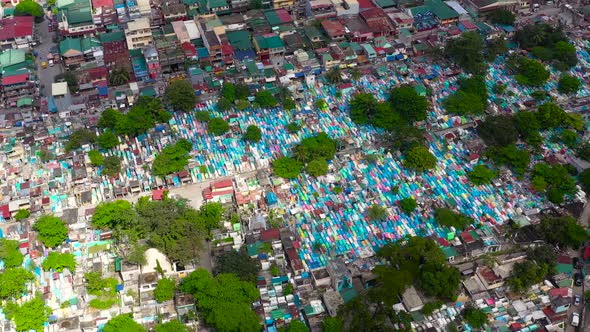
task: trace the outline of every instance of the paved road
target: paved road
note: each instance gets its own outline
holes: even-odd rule
[[[51,68],[49,64],[45,70],[41,66],[42,61],[47,61],[47,56],[52,46],[57,46],[53,41],[53,37],[55,36],[55,32],[48,33],[49,20],[45,19],[43,22],[37,25],[37,30],[39,38],[39,44],[34,48],[38,53],[37,61],[36,62],[38,75],[40,82],[40,93],[43,98],[51,95],[51,86],[54,81],[54,77],[62,72],[61,64],[57,64]]]

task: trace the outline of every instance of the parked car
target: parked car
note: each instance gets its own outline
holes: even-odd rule
[[[580,259],[581,258],[575,257],[574,256],[572,264],[575,269],[581,269],[582,267],[582,263]]]
[[[574,276],[574,282],[576,286],[581,286],[583,281],[583,277],[581,273],[576,273]]]
[[[54,60],[53,59],[49,59],[48,63],[49,61],[49,66],[52,67],[54,66]]]
[[[579,313],[575,313],[575,311],[572,315],[571,324],[573,327],[578,327],[580,322],[580,317]]]
[[[574,301],[574,305],[577,306],[579,306],[581,303],[581,299],[580,295],[575,295]]]

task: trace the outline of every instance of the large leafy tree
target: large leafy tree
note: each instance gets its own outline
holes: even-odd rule
[[[9,268],[18,267],[22,265],[24,259],[19,249],[19,242],[14,240],[0,239],[0,258],[4,263],[4,267]]]
[[[245,133],[244,134],[243,139],[246,141],[252,142],[256,143],[260,141],[262,137],[262,133],[259,127],[255,125],[251,125],[249,126],[248,126]]]
[[[483,74],[486,69],[483,52],[484,48],[484,43],[479,33],[475,32],[465,32],[458,38],[449,40],[445,48],[446,54],[468,73],[477,74]]]
[[[467,173],[468,178],[473,184],[477,185],[481,185],[489,183],[490,181],[498,175],[498,173],[484,165],[481,164],[474,167],[471,171]]]
[[[343,332],[343,323],[341,319],[337,317],[333,317],[327,316],[322,322],[321,328],[322,327],[322,332]]]
[[[195,93],[194,89],[192,85],[189,81],[183,80],[178,80],[173,82],[166,88],[165,95],[165,99],[170,105],[173,109],[188,112],[193,110],[197,101],[197,97]]]
[[[349,102],[350,117],[355,123],[360,124],[370,124],[372,116],[376,113],[376,107],[378,102],[373,94],[369,93],[360,93],[353,95]]]
[[[108,176],[113,177],[117,176],[120,172],[121,170],[121,160],[119,157],[115,156],[108,156],[104,158],[103,167],[103,173]]]
[[[122,331],[131,332],[145,332],[146,330],[141,325],[134,321],[130,314],[124,314],[115,317],[108,321],[104,327],[102,332],[118,332]]]
[[[180,286],[181,290],[194,295],[199,310],[203,315],[205,322],[217,330],[222,332],[239,331],[257,331],[261,328],[258,316],[251,310],[250,306],[259,296],[258,290],[252,283],[238,280],[238,277],[232,274],[221,274],[213,278],[208,271],[202,269],[198,269],[185,278]]]
[[[558,204],[562,202],[564,195],[570,195],[576,193],[575,181],[568,172],[566,168],[561,165],[554,165],[552,166],[545,163],[539,163],[534,166],[531,181],[535,190],[541,192],[546,192],[550,201]]]
[[[427,296],[433,296],[442,299],[454,301],[456,300],[457,293],[461,279],[459,271],[454,267],[450,267],[446,265],[438,264],[426,264],[422,269],[418,282],[419,287],[424,291]]]
[[[507,283],[511,290],[515,292],[522,293],[527,292],[530,288],[532,286],[543,281],[550,271],[549,265],[544,263],[540,264],[537,264],[527,259],[526,261],[517,263],[514,266],[510,277],[508,278]]]
[[[309,162],[315,159],[322,158],[325,160],[329,160],[333,159],[336,152],[337,142],[325,133],[321,132],[315,136],[309,137],[302,140],[301,143],[293,148],[293,154],[298,161],[305,162]]]
[[[212,118],[209,122],[208,127],[208,131],[215,136],[219,136],[225,134],[230,128],[229,124],[223,119],[221,118]]]
[[[546,83],[550,75],[549,71],[545,67],[541,62],[531,59],[521,58],[517,70],[518,74],[516,75],[515,79],[521,84],[529,86],[540,86]]]
[[[427,147],[420,145],[410,148],[405,154],[405,161],[404,165],[409,168],[416,170],[418,172],[422,172],[427,170],[432,169],[436,166],[436,157],[431,153]]]
[[[504,9],[497,9],[490,13],[488,16],[492,23],[507,25],[511,25],[514,24],[515,19],[515,15],[510,10]]]
[[[308,332],[310,331],[306,324],[304,323],[300,320],[292,320],[287,329],[285,330],[288,332]]]
[[[42,6],[32,0],[25,0],[21,1],[16,5],[14,13],[15,16],[33,16],[36,22],[38,23],[43,21],[44,13]]]
[[[578,61],[575,47],[571,43],[564,41],[558,41],[553,48],[554,58],[556,62],[556,67],[561,70],[568,70],[576,65]]]
[[[260,107],[265,108],[270,108],[274,107],[278,105],[278,101],[277,100],[272,94],[269,90],[262,90],[258,92],[257,92],[255,96],[255,101]]]
[[[46,247],[53,248],[63,243],[67,239],[68,230],[64,223],[57,217],[50,215],[43,215],[37,220],[33,226],[33,229],[38,232],[38,238]]]
[[[464,318],[470,326],[471,327],[477,329],[481,328],[485,324],[487,323],[487,314],[480,309],[479,308],[471,307],[467,307],[462,313],[462,314]]]
[[[223,212],[223,207],[221,203],[215,202],[204,203],[199,209],[198,220],[198,225],[209,234],[215,229],[219,228]]]
[[[8,268],[4,270],[4,272],[0,273],[0,299],[5,300],[15,299],[19,299],[26,290],[26,284],[34,280],[34,275],[29,271],[19,267],[15,268]]]
[[[233,103],[236,99],[236,88],[234,84],[230,82],[224,82],[221,91],[221,97],[226,99],[227,100],[231,103]]]
[[[95,209],[95,211],[92,217],[92,222],[93,226],[102,229],[106,228],[111,229],[119,228],[123,229],[127,229],[135,226],[137,221],[137,215],[132,205],[128,201],[122,200],[117,200],[110,202],[101,202]]]
[[[51,252],[45,259],[42,264],[43,269],[46,271],[53,271],[62,272],[65,268],[69,269],[72,274],[75,270],[76,265],[77,265],[73,254],[69,253],[65,253]]]
[[[375,204],[374,204],[367,209],[367,215],[370,220],[375,221],[382,221],[386,219],[387,217],[387,210],[385,207]]]
[[[562,217],[546,217],[542,219],[539,225],[539,230],[541,234],[547,242],[562,247],[570,247],[576,249],[580,247],[587,238],[587,234],[582,226],[578,225],[575,219],[568,216]]]
[[[576,77],[569,75],[563,75],[560,79],[558,83],[558,90],[560,93],[567,94],[573,94],[577,93],[581,85],[581,81]]]
[[[91,144],[96,141],[96,137],[95,133],[85,128],[82,128],[75,131],[71,134],[65,147],[66,151],[71,151],[79,148],[83,145],[87,144]]]
[[[221,255],[217,260],[215,270],[216,274],[232,273],[239,277],[243,281],[254,282],[260,268],[256,261],[249,256],[246,250],[242,250],[238,251],[232,250]]]
[[[172,145],[168,145],[162,149],[162,151],[156,157],[152,165],[152,171],[154,175],[163,177],[170,174],[183,170],[188,164],[189,154],[192,149],[192,144],[184,138]]]
[[[273,161],[272,166],[273,171],[276,176],[287,179],[294,179],[298,177],[302,170],[303,164],[296,160],[292,158],[287,157],[283,157],[277,159]]]
[[[530,160],[530,155],[528,151],[517,148],[513,143],[505,147],[493,148],[487,151],[487,155],[495,162],[499,164],[506,165],[512,168],[516,173],[523,174],[527,171]]]
[[[438,208],[434,210],[435,218],[437,222],[440,226],[450,227],[454,227],[456,229],[461,230],[465,228],[469,225],[475,222],[472,218],[461,213],[456,212],[447,208]]]
[[[475,75],[470,78],[462,78],[458,80],[459,88],[456,93],[450,96],[445,100],[444,104],[448,112],[461,115],[479,114],[483,113],[487,106],[488,93],[484,77],[480,75]]]
[[[154,291],[154,299],[158,302],[163,302],[173,299],[176,288],[176,281],[172,279],[168,278],[163,278],[157,281],[157,285]]]
[[[157,324],[154,329],[155,332],[186,332],[188,331],[187,327],[177,320],[173,320],[169,322]]]
[[[97,142],[99,145],[101,149],[109,149],[114,147],[118,145],[119,141],[117,137],[112,131],[108,130],[102,134],[97,137]]]
[[[415,89],[409,85],[401,85],[401,86],[393,88],[390,94],[389,99],[393,109],[396,112],[403,118],[410,122],[426,120],[428,105],[426,97],[418,95]]]
[[[329,166],[327,161],[325,159],[319,158],[311,161],[306,165],[305,169],[308,174],[314,176],[321,176],[327,174]]]
[[[417,208],[417,204],[415,199],[412,197],[407,197],[400,200],[399,203],[401,210],[408,214],[412,212]]]
[[[489,116],[477,127],[477,131],[480,136],[488,145],[495,146],[506,146],[515,142],[518,134],[517,130],[511,117],[504,115],[497,115],[495,116]]]
[[[20,305],[18,305],[11,303],[4,308],[8,319],[13,320],[16,325],[16,330],[19,332],[32,331],[30,330],[39,331],[44,331],[44,324],[52,313],[51,309],[45,305],[44,301],[41,298],[37,297]]]

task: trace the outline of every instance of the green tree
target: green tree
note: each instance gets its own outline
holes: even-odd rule
[[[176,319],[166,323],[160,323],[155,326],[154,331],[157,332],[188,332],[188,328],[179,321]]]
[[[492,179],[496,177],[498,173],[484,165],[481,164],[474,167],[473,170],[467,173],[468,178],[473,184],[477,185],[481,185],[485,184],[490,183]]]
[[[252,125],[248,126],[244,135],[243,138],[246,141],[252,142],[256,143],[260,141],[262,137],[262,133],[259,127],[255,125]]]
[[[3,300],[18,299],[22,297],[23,293],[25,293],[27,288],[26,284],[34,280],[35,278],[33,274],[29,271],[23,268],[18,267],[14,268],[6,268],[0,275],[0,299]]]
[[[554,58],[556,62],[556,67],[560,70],[568,70],[576,65],[578,61],[575,47],[570,43],[566,41],[559,41],[555,43],[553,50],[554,54]]]
[[[69,253],[63,253],[51,252],[45,259],[42,264],[43,269],[46,271],[52,271],[62,272],[64,268],[69,269],[71,273],[75,272],[76,262],[73,254]]]
[[[222,98],[219,99],[217,105],[217,109],[221,111],[228,111],[232,109],[233,105],[233,103],[227,99],[222,97]]]
[[[369,93],[359,93],[354,95],[353,95],[349,102],[350,117],[352,121],[358,124],[369,124],[373,115],[376,113],[376,106],[378,102],[373,94]]]
[[[548,217],[542,218],[539,227],[539,231],[545,240],[546,242],[563,247],[568,247],[578,249],[584,242],[587,238],[587,234],[582,226],[578,225],[575,219],[568,216],[562,217]]]
[[[292,158],[287,157],[277,158],[274,162],[273,160],[272,168],[275,175],[287,179],[294,179],[298,177],[300,173],[303,166],[300,162]]]
[[[52,310],[46,306],[44,301],[41,298],[37,297],[20,305],[13,304],[8,307],[12,307],[8,311],[7,318],[14,321],[17,332],[22,332],[34,330],[35,331],[44,331],[44,323],[48,321],[49,317],[52,313]]]
[[[560,79],[558,83],[558,90],[560,93],[567,94],[573,94],[577,93],[581,85],[581,84],[580,80],[576,77],[569,75],[563,75]]]
[[[255,101],[260,107],[265,108],[270,108],[274,107],[278,105],[278,103],[277,99],[273,96],[271,92],[267,90],[262,90],[258,92],[257,92],[255,96]]]
[[[215,136],[219,136],[225,134],[230,128],[229,124],[223,119],[221,118],[214,118],[209,121],[208,129],[209,133],[213,134]]]
[[[298,132],[301,128],[301,126],[296,122],[290,122],[286,127],[286,129],[289,133],[294,134]]]
[[[441,308],[443,304],[443,302],[439,300],[434,301],[424,304],[422,311],[424,314],[425,315],[429,316],[430,315],[435,311]]]
[[[418,285],[427,296],[432,296],[441,299],[455,301],[456,299],[461,279],[460,274],[457,268],[439,264],[426,264],[422,269],[418,281]]]
[[[578,177],[583,189],[587,192],[585,193],[590,193],[590,169],[586,169],[580,173]]]
[[[513,25],[515,20],[515,16],[510,10],[502,9],[499,9],[492,11],[488,16],[492,23],[506,25]]]
[[[327,107],[327,103],[325,99],[321,98],[319,98],[314,102],[314,106],[319,109],[323,109]]]
[[[210,121],[210,113],[209,113],[205,111],[199,111],[195,113],[195,117],[197,120],[197,121],[206,123]]]
[[[524,138],[530,137],[538,133],[541,128],[541,126],[535,113],[528,111],[519,111],[513,115],[514,124],[520,135]]]
[[[306,165],[305,169],[307,173],[315,177],[327,174],[328,172],[328,164],[326,160],[324,159],[319,158],[311,161]]]
[[[419,96],[414,88],[408,85],[401,85],[401,86],[393,88],[390,94],[389,99],[393,109],[396,112],[403,118],[410,122],[418,121],[422,121],[426,119],[428,104],[427,97]]]
[[[189,81],[183,80],[176,80],[171,83],[166,89],[165,94],[165,99],[170,105],[173,109],[188,112],[193,110],[197,101],[197,97],[195,93],[194,89],[192,85]]]
[[[382,221],[386,219],[388,215],[387,210],[385,207],[380,206],[376,204],[373,204],[372,206],[367,209],[367,214],[368,218],[372,221]]]
[[[99,229],[129,229],[133,227],[137,224],[137,214],[129,201],[121,200],[116,200],[111,202],[102,202],[96,207],[91,220],[93,226]]]
[[[453,227],[458,230],[463,230],[468,226],[475,223],[474,219],[461,213],[456,212],[447,208],[436,208],[434,211],[435,219],[440,226]]]
[[[576,132],[568,129],[569,130],[564,130],[561,134],[561,141],[568,147],[572,149],[573,149],[577,146],[578,136]]]
[[[464,318],[470,326],[471,327],[477,329],[481,328],[485,324],[487,323],[487,314],[480,309],[473,307],[467,307],[462,313],[462,314]]]
[[[44,11],[41,5],[32,0],[23,0],[18,3],[15,8],[14,13],[15,16],[33,16],[38,24],[43,21]]]
[[[543,64],[535,60],[523,58],[520,62],[518,68],[518,73],[515,78],[517,82],[523,85],[532,86],[540,86],[546,83],[550,75],[549,71],[545,67]]]
[[[288,332],[309,332],[309,329],[305,323],[304,324],[301,320],[293,319],[286,330]]]
[[[412,197],[407,197],[402,199],[398,202],[401,209],[403,211],[407,214],[409,214],[413,212],[417,207],[417,205],[416,200]]]
[[[38,238],[46,247],[53,248],[63,243],[66,239],[68,234],[68,230],[64,223],[58,218],[54,216],[50,215],[43,215],[34,223],[33,228],[38,234]]]
[[[154,175],[163,177],[170,174],[181,171],[188,165],[188,161],[190,157],[189,154],[192,149],[192,145],[187,139],[181,139],[172,145],[168,145],[162,149],[162,151],[156,157],[152,165],[152,171]]]
[[[427,170],[432,169],[436,166],[436,157],[431,153],[427,147],[420,145],[410,148],[405,154],[405,161],[404,166],[405,166],[418,172],[422,172]]]
[[[532,181],[537,189],[543,189],[539,191],[546,191],[549,199],[553,202],[558,204],[562,202],[564,195],[571,195],[576,192],[575,181],[564,166],[560,165],[555,165],[551,166],[545,163],[537,163],[534,167],[532,174]],[[540,183],[546,183],[543,188]],[[542,182],[538,180],[542,178]]]
[[[503,94],[507,87],[508,86],[504,83],[497,83],[492,87],[492,91],[496,94],[499,95]]]
[[[426,143],[423,131],[419,129],[414,126],[408,125],[402,125],[394,131],[383,134],[383,139],[385,144],[390,150],[397,151],[405,152],[409,150],[414,147],[423,145]]]
[[[103,133],[97,137],[97,144],[98,142],[100,148],[103,149],[110,149],[115,147],[119,145],[119,141],[117,137],[112,131],[108,130]]]
[[[183,280],[179,288],[184,292],[193,294],[197,303],[197,307],[203,316],[205,323],[221,332],[238,331],[257,331],[261,328],[258,316],[250,308],[250,304],[259,298],[259,293],[255,286],[251,283],[239,280],[238,277],[232,274],[220,274],[214,278],[205,270],[201,268],[193,272]]]
[[[340,318],[327,316],[322,322],[322,323],[321,327],[323,332],[342,332],[344,331],[343,324],[342,320]]]
[[[260,270],[258,263],[249,256],[246,250],[242,250],[237,251],[233,250],[223,253],[217,260],[215,267],[215,271],[216,275],[220,274],[231,273],[235,274],[242,281],[254,282]]]
[[[458,91],[451,95],[444,101],[444,105],[448,113],[460,115],[482,114],[486,108],[477,95],[471,94],[466,93],[462,91]]]
[[[483,49],[484,51],[484,43],[479,33],[475,32],[464,32],[457,38],[448,41],[445,49],[446,55],[450,57],[450,58],[467,72],[473,74],[480,74],[484,73],[486,69],[486,65],[484,62]]]
[[[2,238],[4,239],[0,239],[0,258],[4,263],[5,268],[12,268],[21,266],[24,260],[24,258],[19,249],[19,242],[14,240],[9,240]]]
[[[486,42],[485,57],[487,61],[491,62],[495,61],[496,57],[499,55],[505,55],[508,51],[508,44],[504,36],[502,35],[497,37],[493,38]]]
[[[43,164],[47,162],[55,159],[56,157],[56,155],[46,149],[43,149],[39,151],[39,158]]]
[[[291,98],[285,98],[281,103],[284,109],[287,110],[292,110],[296,109],[296,105],[295,101]]]
[[[204,204],[200,206],[199,212],[198,225],[203,229],[209,234],[210,234],[213,229],[219,228],[223,212],[223,207],[220,203],[216,202],[210,202]]]
[[[146,331],[141,325],[134,321],[130,314],[124,314],[115,317],[108,321],[104,327],[102,332],[118,332],[122,331],[131,332],[144,332]]]
[[[487,144],[493,146],[506,146],[516,142],[518,134],[517,130],[511,117],[504,115],[498,115],[494,116],[489,116],[476,128],[479,135],[484,141]]]
[[[590,143],[584,143],[580,145],[580,146],[576,151],[576,155],[577,157],[587,161],[590,161]]]
[[[100,118],[99,117],[98,126],[101,128],[109,128],[114,129],[117,125],[118,123],[123,121],[124,116],[120,111],[110,108],[103,111]]]
[[[246,98],[247,100],[250,95],[251,94],[250,89],[247,84],[241,83],[239,83],[235,85],[235,98],[239,100],[240,99],[245,100]]]
[[[14,218],[18,221],[23,220],[27,218],[31,215],[29,211],[25,209],[19,209],[15,215]]]
[[[326,78],[329,83],[333,85],[336,84],[341,83],[342,81],[342,76],[339,68],[337,67],[332,67],[325,75]]]
[[[87,129],[82,128],[75,131],[71,134],[65,147],[66,151],[71,151],[80,148],[82,145],[94,143],[96,139],[96,135],[91,131]]]
[[[161,303],[173,299],[176,288],[176,284],[175,280],[167,278],[163,278],[158,281],[156,287],[154,290],[154,298],[157,302]]]
[[[372,120],[372,124],[377,127],[390,131],[397,130],[403,123],[401,115],[396,111],[394,111],[392,104],[387,102],[378,102],[375,107],[375,114]]]
[[[252,106],[248,100],[240,99],[236,101],[236,109],[238,109],[240,111],[244,111]]]
[[[234,84],[230,82],[224,82],[221,91],[221,97],[232,103],[236,100],[236,88]]]
[[[553,58],[553,52],[550,48],[539,46],[532,48],[531,52],[534,56],[543,61],[551,61]]]
[[[109,75],[109,82],[111,86],[120,86],[128,83],[131,77],[130,74],[126,68],[120,67],[121,68],[117,68],[113,69]]]
[[[543,281],[549,272],[549,266],[546,264],[537,264],[529,260],[528,260],[514,264],[511,274],[507,281],[507,284],[513,292],[521,293],[525,293],[534,285]]]
[[[121,161],[119,157],[115,156],[108,156],[104,158],[103,167],[103,173],[108,176],[113,177],[117,176],[120,173],[121,169]]]
[[[306,163],[316,159],[321,159],[330,160],[334,158],[336,152],[337,142],[325,133],[321,132],[314,136],[308,137],[302,140],[301,143],[293,147],[293,153],[296,160]]]
[[[100,152],[96,150],[92,150],[88,152],[88,155],[90,159],[91,164],[94,166],[102,166],[104,162],[104,158]]]
[[[499,164],[510,166],[516,173],[523,174],[527,171],[528,165],[530,161],[530,155],[528,151],[519,149],[513,144],[507,146],[498,148],[492,148],[485,153],[495,162]]]

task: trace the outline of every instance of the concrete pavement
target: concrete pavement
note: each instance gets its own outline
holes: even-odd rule
[[[37,29],[39,44],[33,48],[39,54],[36,60],[37,72],[40,83],[40,95],[43,97],[51,96],[51,86],[54,81],[55,76],[63,72],[62,66],[59,62],[52,67],[48,65],[44,70],[40,64],[44,61],[48,63],[47,59],[47,55],[52,47],[57,46],[57,44],[53,42],[56,32],[54,31],[50,33],[48,30],[49,24],[49,19],[45,18],[43,22],[37,25]]]

